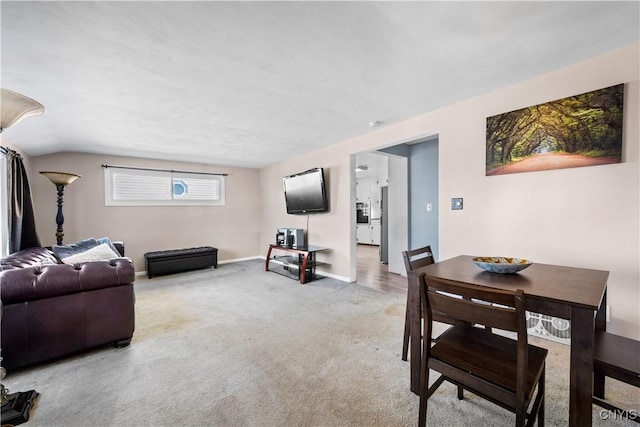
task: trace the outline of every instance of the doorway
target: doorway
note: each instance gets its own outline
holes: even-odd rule
[[[352,233],[352,270],[358,283],[380,289],[394,290],[400,288],[406,292],[406,274],[401,254],[404,249],[427,245],[431,245],[437,260],[438,246],[438,214],[439,210],[438,181],[438,147],[439,139],[437,134],[412,141],[368,152],[352,155],[352,188],[357,188],[358,174],[355,167],[369,166],[365,163],[370,155],[386,157],[391,167],[387,171],[387,183],[391,183],[389,190],[389,232],[388,237],[389,265],[385,266],[379,259],[379,247],[373,249],[358,243],[356,233]],[[355,228],[355,202],[353,227]]]
[[[402,281],[402,286],[406,289],[405,280],[400,279],[405,270],[401,254],[408,246],[408,189],[407,185],[408,167],[408,156],[388,151],[380,150],[353,155],[354,171],[353,175],[355,192],[356,230],[353,246],[353,263],[361,268],[355,268],[356,281],[363,283],[375,276],[374,282],[383,276],[385,283],[396,277]],[[369,224],[357,223],[357,210],[365,207],[370,214]],[[380,283],[371,283],[372,287],[381,288],[387,286]],[[368,265],[368,269],[363,267]]]

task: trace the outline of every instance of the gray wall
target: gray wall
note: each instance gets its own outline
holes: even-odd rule
[[[435,259],[438,260],[439,250],[438,215],[439,209],[438,178],[438,149],[439,141],[436,139],[410,146],[409,171],[409,248],[414,249],[431,244]],[[432,203],[432,210],[428,213],[427,208],[428,203]]]

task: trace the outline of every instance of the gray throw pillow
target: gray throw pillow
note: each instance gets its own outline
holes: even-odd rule
[[[106,244],[117,254],[119,254],[119,251],[108,237],[102,237],[104,238],[96,239],[96,240],[98,244]]]

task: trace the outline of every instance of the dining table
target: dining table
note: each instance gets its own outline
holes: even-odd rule
[[[571,331],[570,345],[569,416],[568,424],[573,427],[592,425],[593,359],[595,329],[604,330],[606,321],[605,311],[608,271],[538,263],[533,263],[528,267],[516,273],[510,274],[502,274],[485,271],[473,262],[473,256],[461,255],[413,270],[408,273],[408,304],[410,327],[410,386],[413,393],[420,394],[420,371],[422,344],[420,274],[424,273],[427,283],[430,278],[446,279],[452,283],[468,284],[506,290],[522,289],[525,294],[525,307],[527,311],[569,320]]]

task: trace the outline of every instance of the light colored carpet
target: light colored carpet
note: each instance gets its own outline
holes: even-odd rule
[[[263,262],[258,260],[222,265],[218,268],[136,281],[136,329],[131,346],[121,349],[108,347],[13,373],[4,380],[10,391],[36,389],[41,394],[28,425],[35,426],[413,426],[418,419],[418,397],[409,391],[409,363],[401,360],[405,299],[398,295],[326,278],[305,285],[263,270]],[[469,393],[464,401],[457,401],[454,387],[446,384],[430,399],[428,416],[430,426],[482,425],[513,426],[514,415]],[[546,421],[548,426],[567,426],[569,347],[532,337],[531,341],[548,349]],[[637,390],[617,382],[610,388],[613,396],[637,411],[639,399]],[[594,406],[594,425],[617,426],[635,423],[599,419],[600,409]]]

